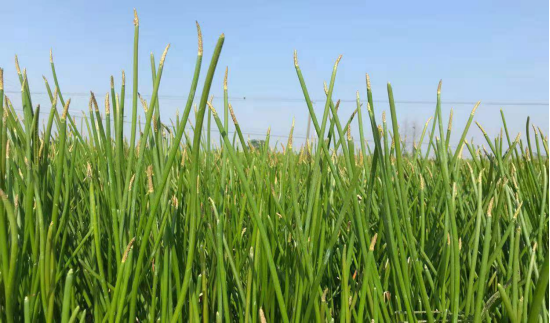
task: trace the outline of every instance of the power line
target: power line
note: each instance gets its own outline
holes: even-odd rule
[[[294,102],[298,103],[306,101],[302,98],[269,97],[262,97],[234,96],[229,98],[230,101],[253,101],[276,102]],[[539,106],[550,106],[550,102],[526,102],[482,101],[481,105],[490,106],[528,106],[532,107]],[[436,105],[436,101],[418,100],[398,100],[394,102],[397,104]],[[157,98],[165,100],[187,100],[188,97],[176,95],[161,95]],[[474,105],[478,102],[468,101],[442,101],[442,104],[457,105]],[[81,97],[87,97],[91,94],[82,92],[65,92],[64,96]],[[345,103],[355,103],[356,99],[341,99],[340,102]],[[311,99],[313,104],[327,101],[324,99]],[[31,92],[31,95],[46,95],[49,93],[43,92]],[[5,91],[5,93],[12,94],[20,94],[20,91]],[[389,103],[385,100],[374,100],[375,103]],[[223,97],[214,97],[215,100],[221,100]],[[150,93],[149,95],[141,95],[144,97],[151,97]],[[360,102],[366,103],[366,99]],[[131,96],[126,96],[126,98],[131,98]]]

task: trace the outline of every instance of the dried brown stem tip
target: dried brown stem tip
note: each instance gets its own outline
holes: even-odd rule
[[[95,95],[92,91],[90,91],[91,97],[91,104],[92,102],[94,106],[94,110],[98,111],[98,105],[96,100]],[[90,109],[91,111],[91,106]]]
[[[298,62],[297,54],[297,50],[294,50],[294,63],[295,67],[299,67]]]
[[[230,113],[230,114],[235,125],[238,125],[238,123],[231,104],[228,104],[229,109]]]
[[[65,120],[68,113],[69,106],[71,101],[71,99],[68,99],[64,107],[64,109],[62,115],[62,119]]]
[[[114,88],[114,77],[112,76],[111,75],[110,80],[111,88]]]
[[[198,55],[201,56],[202,56],[203,52],[203,45],[202,34],[200,26],[197,20],[196,23],[196,24],[198,36]]]
[[[122,72],[122,86],[125,86],[125,73],[123,69]]]

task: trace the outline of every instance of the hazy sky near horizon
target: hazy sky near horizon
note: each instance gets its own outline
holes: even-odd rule
[[[48,107],[42,75],[53,83],[49,63],[49,49],[53,50],[60,85],[66,97],[73,97],[72,111],[87,110],[88,92],[92,90],[102,97],[109,89],[109,77],[113,74],[118,88],[122,68],[127,74],[127,94],[131,93],[133,35],[133,7],[137,9],[140,21],[139,92],[151,95],[152,89],[149,53],[154,53],[158,61],[165,46],[171,43],[162,79],[160,93],[162,114],[166,122],[175,116],[176,109],[182,110],[188,93],[197,52],[195,19],[201,24],[205,49],[198,97],[217,37],[224,32],[226,38],[211,92],[216,97],[215,106],[222,111],[223,71],[229,65],[229,95],[241,125],[247,133],[265,133],[268,127],[284,141],[294,116],[297,124],[296,136],[304,136],[306,132],[307,110],[293,64],[293,50],[297,49],[300,64],[312,98],[319,101],[315,106],[320,115],[324,104],[323,81],[328,81],[336,58],[343,53],[336,81],[334,99],[343,99],[340,114],[345,121],[355,108],[354,98],[357,90],[366,99],[365,72],[371,75],[377,115],[388,109],[386,83],[392,81],[401,127],[406,127],[412,137],[412,127],[417,125],[417,136],[426,120],[434,112],[437,83],[443,78],[442,92],[444,117],[454,108],[455,137],[459,136],[475,101],[483,101],[475,117],[491,135],[496,135],[501,127],[499,109],[503,108],[512,137],[524,131],[527,115],[548,134],[549,108],[549,6],[548,1],[467,1],[456,2],[428,1],[405,2],[363,1],[195,1],[185,3],[181,1],[60,1],[56,3],[36,1],[6,1],[0,14],[2,30],[0,64],[3,69],[7,93],[17,105],[20,85],[14,67],[14,55],[18,54],[21,66],[27,68],[34,101]],[[483,139],[477,127],[473,126],[468,134],[480,143]],[[128,121],[131,101],[127,98],[126,114]]]

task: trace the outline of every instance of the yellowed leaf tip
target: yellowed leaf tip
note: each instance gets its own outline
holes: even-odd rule
[[[434,117],[429,117],[425,124],[425,127],[427,127],[432,119]]]
[[[135,174],[133,174],[130,180],[128,190],[130,191],[132,190],[132,186],[135,179]],[[139,145],[138,146],[139,148]]]
[[[298,65],[297,50],[294,50],[294,63],[295,67],[296,67],[300,66]]]
[[[62,119],[65,120],[68,113],[69,106],[71,101],[71,99],[68,99],[64,107],[64,109],[62,115]]]
[[[57,86],[54,90],[53,100],[52,102],[52,106],[55,108],[57,104],[58,96],[58,89]]]
[[[15,64],[16,70],[19,75],[21,74],[20,66],[18,61],[18,57],[19,56],[15,55]]]
[[[328,95],[328,89],[327,84],[325,81],[323,82],[324,90],[325,94]]]
[[[451,107],[450,114],[448,124],[448,131],[451,131],[452,129],[453,114],[453,110]]]
[[[27,74],[23,74],[23,80],[21,88],[21,92],[23,92],[26,88],[26,86],[28,81],[26,75]]]
[[[476,124],[480,130],[481,130],[484,135],[488,135],[487,134],[481,125],[476,121]]]
[[[145,112],[146,114],[148,110],[148,106],[146,100],[142,98],[142,96],[138,93],[139,98]]]
[[[106,114],[110,114],[110,110],[109,97],[109,93],[106,93],[105,100],[105,112]]]
[[[265,317],[265,316],[264,312],[262,308],[259,309],[260,322],[262,323],[266,323],[267,321]]]
[[[125,72],[126,71],[122,70],[122,86],[125,86]]]
[[[137,12],[135,8],[133,9],[134,15],[134,21],[133,19],[134,26],[138,27],[139,25],[139,20]]]
[[[295,125],[295,118],[293,118],[292,124],[288,140],[288,142],[287,146],[289,150],[292,149],[293,139],[293,133]]]
[[[212,113],[214,116],[215,117],[217,116],[217,112],[211,103],[212,102],[207,102],[208,107],[209,107],[212,112]]]
[[[50,49],[50,63],[54,64],[53,63],[53,51],[54,50]]]
[[[335,67],[334,65],[335,69],[338,65],[342,57],[342,55],[339,55],[335,63]]]
[[[440,80],[438,86],[437,90],[437,94],[440,94],[441,93],[442,81],[443,80]]]
[[[164,64],[168,50],[170,46],[170,44],[168,44],[165,49],[161,57],[160,64],[158,64],[162,67]]]
[[[224,85],[224,90],[227,90],[228,73],[228,67],[226,67],[225,73],[223,87]]]
[[[152,180],[153,170],[152,165],[149,165],[147,169],[146,170],[147,177],[148,181],[148,193],[152,193],[154,192],[153,179]]]
[[[370,77],[368,73],[366,73],[366,77],[367,89],[370,90],[371,90],[371,86]]]
[[[376,232],[375,234],[371,240],[369,248],[370,251],[373,251],[375,247],[377,241],[377,237],[378,235]]]
[[[323,293],[321,299],[321,300],[324,304],[326,301],[326,297],[328,293],[329,289],[328,291],[328,288],[326,288]]]
[[[89,106],[88,104],[89,110],[89,112],[92,113],[93,109],[93,101],[91,96],[89,100]],[[81,111],[83,115],[83,117],[86,117],[86,113],[85,115],[84,111]]]
[[[491,217],[492,215],[492,211],[494,199],[494,196],[490,201],[488,207],[487,213],[487,217]]]
[[[131,239],[131,240],[127,246],[123,255],[121,262],[124,263],[126,262],[127,258],[129,253],[132,248],[132,246],[135,240],[135,237]]]
[[[4,89],[3,80],[3,69],[0,68],[0,90],[3,90]]]
[[[471,115],[474,115],[481,102],[482,101],[478,101],[475,105],[471,112]]]
[[[515,212],[513,216],[514,219],[517,219],[517,217],[519,214],[520,213],[523,202],[524,201],[521,201],[518,206],[516,211]]]
[[[197,20],[196,23],[198,38],[198,55],[201,56],[202,56],[203,52],[203,42],[201,29],[199,24]]]

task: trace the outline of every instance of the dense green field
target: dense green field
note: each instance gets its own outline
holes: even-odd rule
[[[62,81],[58,82],[52,58],[53,84],[45,83],[52,105],[41,108],[33,105],[25,71],[18,69],[21,88],[22,116],[7,98],[0,83],[0,106],[3,117],[0,124],[0,322],[128,322],[145,321],[344,322],[450,321],[455,322],[548,322],[548,139],[527,122],[525,135],[509,134],[502,115],[503,134],[493,139],[486,136],[483,145],[475,146],[466,141],[477,104],[463,129],[457,129],[441,113],[441,83],[433,118],[427,122],[414,151],[405,153],[399,131],[392,90],[388,83],[389,121],[374,104],[367,75],[365,105],[357,93],[357,111],[340,119],[332,97],[339,57],[327,88],[323,115],[315,115],[296,55],[294,63],[316,135],[324,139],[298,149],[292,146],[292,131],[284,148],[274,148],[268,130],[263,145],[253,146],[245,140],[228,98],[224,81],[224,106],[213,107],[208,97],[225,36],[219,37],[200,93],[196,93],[202,62],[202,38],[199,30],[199,48],[194,75],[185,110],[171,125],[161,124],[158,93],[168,46],[157,67],[152,59],[153,93],[149,103],[138,97],[138,49],[139,23],[136,15],[132,83],[127,90],[125,78],[111,82],[111,92],[102,101],[91,95],[89,112],[80,128],[71,114],[70,99],[63,96]],[[137,123],[138,105],[147,111],[144,125]],[[453,130],[461,136],[457,148],[448,144]],[[131,129],[125,131],[123,114],[131,115]],[[351,138],[350,127],[359,130],[360,138]],[[190,119],[194,101],[199,105]]]

